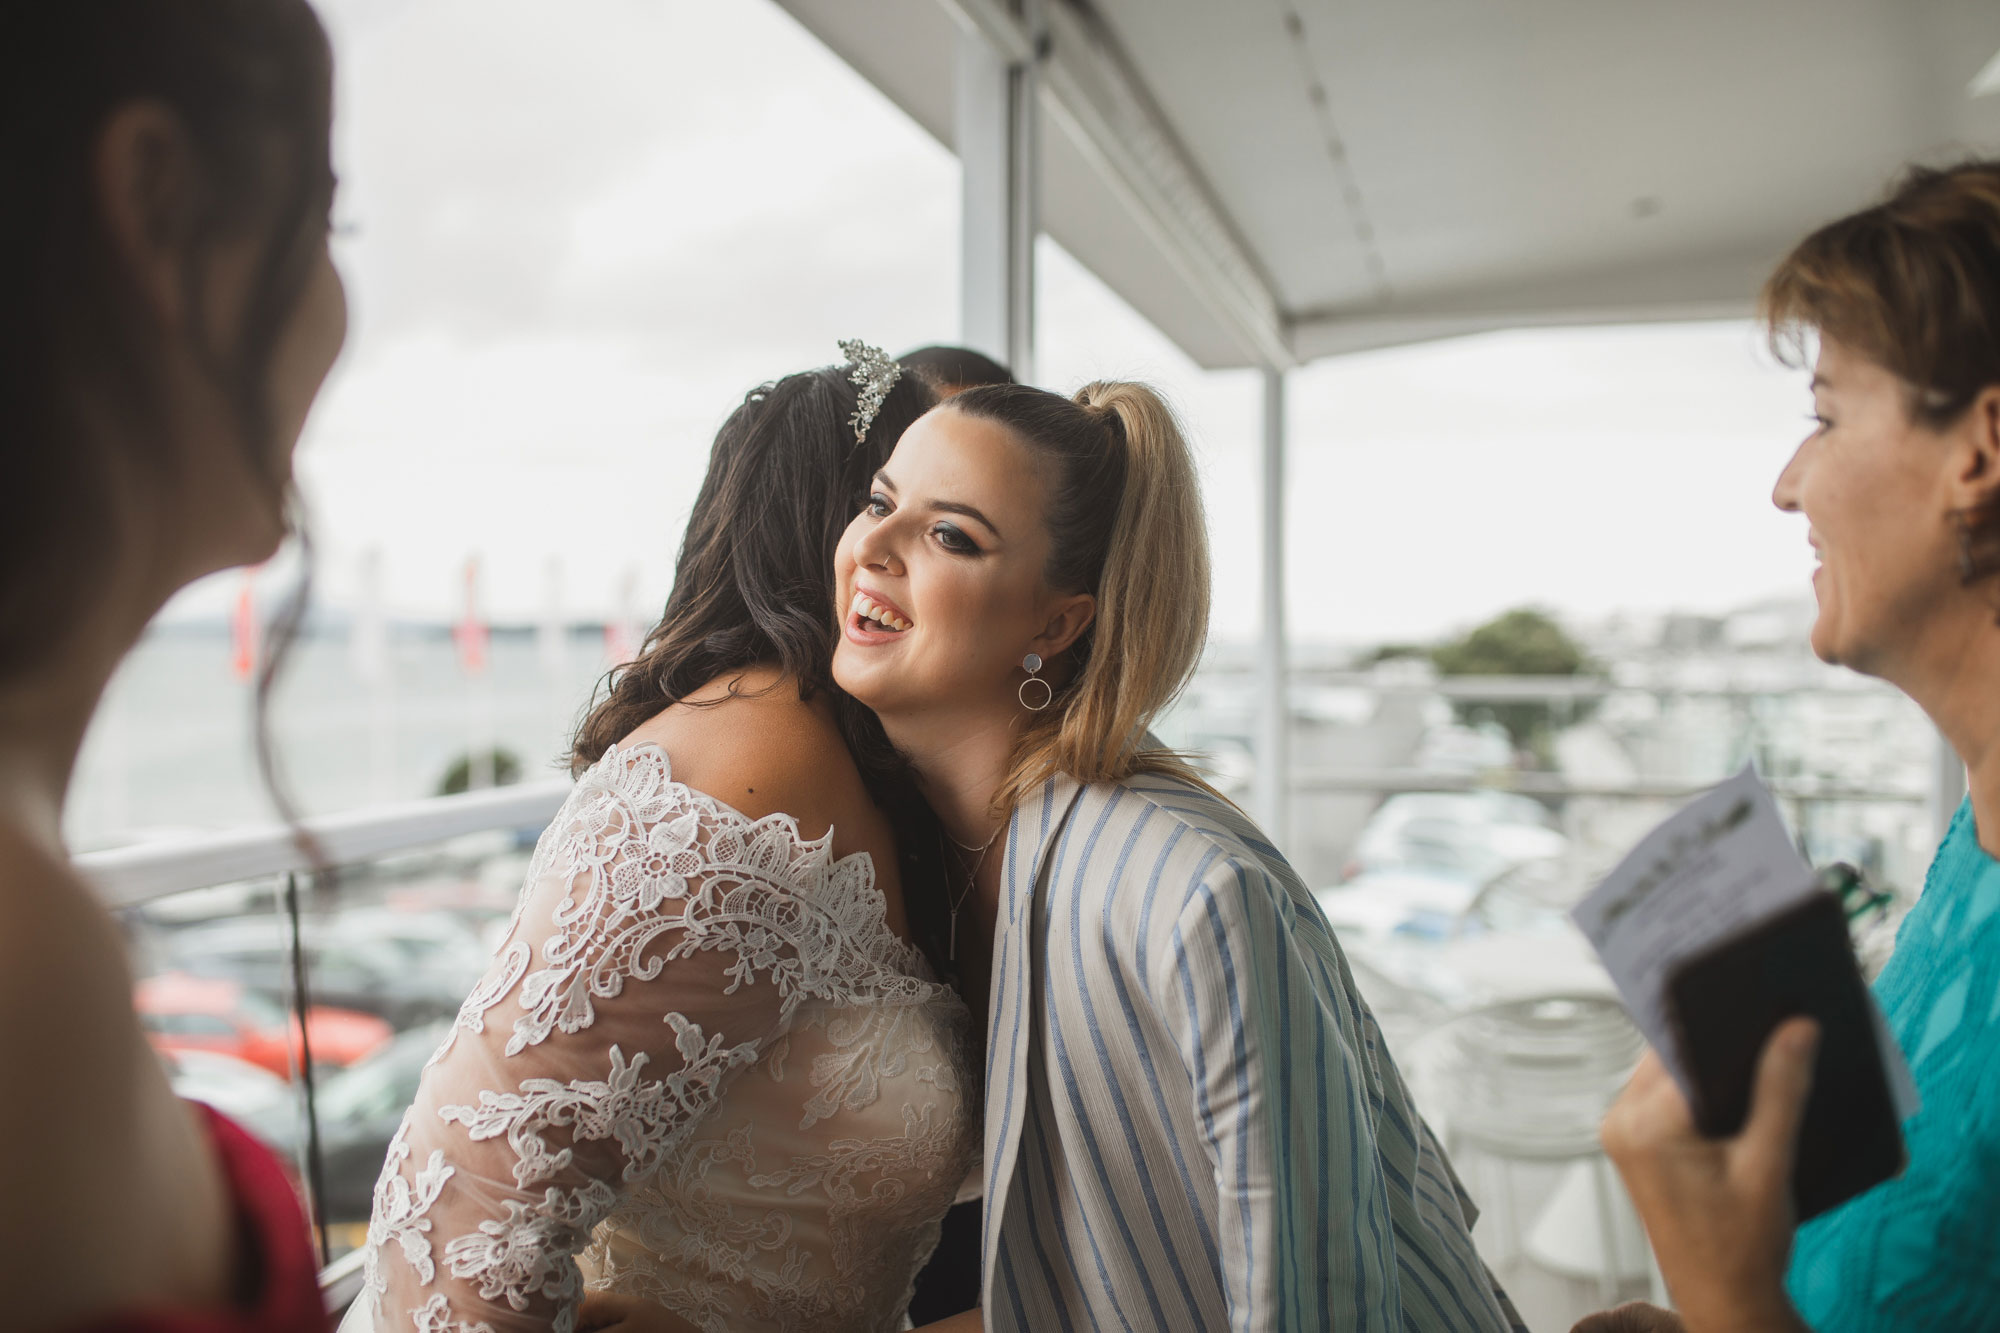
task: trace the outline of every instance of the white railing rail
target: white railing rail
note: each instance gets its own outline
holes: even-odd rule
[[[300,825],[328,866],[352,865],[478,833],[542,827],[555,815],[572,788],[568,780],[552,780],[429,799],[359,808],[306,819]],[[295,830],[280,823],[82,854],[74,861],[110,907],[131,907],[180,892],[318,869]],[[329,1314],[339,1316],[360,1292],[364,1253],[357,1250],[320,1271],[320,1286]]]
[[[360,1295],[365,1279],[366,1247],[350,1252],[320,1270],[318,1275],[322,1299],[329,1316],[335,1318],[344,1315],[348,1308]]]
[[[1501,770],[1475,773],[1416,769],[1349,769],[1294,767],[1289,778],[1294,791],[1313,794],[1372,795],[1423,792],[1456,792],[1489,789],[1543,797],[1646,801],[1685,801],[1713,787],[1713,780],[1647,779],[1596,780],[1572,777],[1560,772]],[[1800,804],[1882,804],[1923,805],[1930,797],[1925,790],[1882,784],[1858,784],[1816,779],[1773,779],[1767,784],[1778,798]]]
[[[421,800],[359,808],[306,819],[301,824],[331,866],[353,865],[474,833],[541,826],[554,816],[572,787],[569,781],[557,779]],[[316,868],[291,828],[277,823],[83,854],[74,863],[96,886],[103,901],[114,908],[134,906],[175,893]]]

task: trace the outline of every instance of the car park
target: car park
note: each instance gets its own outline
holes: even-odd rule
[[[305,921],[300,945],[312,1000],[375,1015],[399,1030],[453,1015],[484,969],[487,956],[474,932],[442,914],[401,913],[379,907]],[[251,918],[204,923],[172,932],[159,945],[161,953],[178,970],[235,981],[279,1003],[293,992],[291,937],[274,920]]]
[[[157,1052],[168,1075],[173,1092],[184,1099],[202,1103],[238,1120],[295,1105],[292,1086],[282,1077],[261,1066],[219,1051],[196,1049],[162,1049]]]
[[[388,1041],[394,1033],[385,1021],[373,1015],[327,1006],[312,1006],[303,1024],[282,1006],[236,981],[171,972],[142,979],[135,988],[134,1003],[143,1027],[155,1048],[169,1053],[216,1052],[234,1057],[289,1079],[308,1045],[315,1065],[347,1066]]]
[[[1533,861],[1562,860],[1569,852],[1569,840],[1555,828],[1549,809],[1531,797],[1503,791],[1475,790],[1460,792],[1410,792],[1391,795],[1376,810],[1361,833],[1342,879],[1372,872],[1408,872],[1439,877],[1478,886],[1510,866]]]
[[[330,1074],[317,1088],[315,1097],[322,1161],[326,1218],[331,1226],[366,1221],[370,1215],[372,1194],[390,1143],[416,1093],[423,1069],[450,1029],[449,1022],[438,1022],[402,1033],[350,1067]],[[288,1160],[300,1175],[295,1117],[287,1108],[271,1107],[245,1118],[245,1125]]]

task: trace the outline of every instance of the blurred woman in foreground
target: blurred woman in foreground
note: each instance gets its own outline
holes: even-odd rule
[[[131,1008],[132,982],[118,928],[70,865],[61,830],[65,793],[90,718],[113,670],[166,599],[200,575],[270,557],[284,536],[292,453],[308,409],[345,338],[345,299],[326,247],[333,179],[329,160],[330,56],[322,28],[304,0],[69,0],[11,7],[0,54],[0,738],[0,1154],[0,1280],[8,1329],[298,1329],[324,1325],[304,1220],[276,1160],[218,1115],[175,1098]]]
[[[1703,1140],[1678,1089],[1651,1055],[1605,1121],[1604,1139],[1644,1219],[1680,1316],[1640,1305],[1589,1318],[1578,1329],[1798,1330],[2000,1328],[2000,861],[2000,499],[2000,161],[1912,172],[1885,203],[1825,227],[1800,244],[1766,284],[1761,309],[1781,350],[1817,334],[1813,429],[1779,479],[1773,499],[1783,511],[1804,514],[1820,565],[1813,578],[1820,609],[1811,640],[1817,656],[1897,685],[1924,709],[1967,766],[1970,788],[1874,990],[1912,1067],[1923,1106],[1903,1127],[1909,1156],[1905,1173],[1793,1232],[1789,1190],[1794,1138],[1809,1090],[1814,1032],[1803,1019],[1781,1027],[1765,1051],[1747,1128],[1733,1141]]]

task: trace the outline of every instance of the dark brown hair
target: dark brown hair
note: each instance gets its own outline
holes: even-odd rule
[[[896,360],[907,370],[917,374],[933,387],[941,392],[979,386],[1011,384],[1016,382],[1010,371],[1000,363],[970,348],[950,345],[927,345],[905,353]]]
[[[1947,168],[1911,167],[1881,203],[1829,224],[1807,237],[1785,258],[1764,285],[1758,305],[1775,353],[1788,364],[1803,365],[1809,335],[1827,336],[1893,372],[1907,385],[1910,419],[1935,431],[1959,419],[1984,389],[2000,383],[2000,160],[1974,160]],[[2000,571],[2000,512],[1959,515],[1964,547],[1962,574],[1968,583]]]
[[[858,445],[848,421],[857,409],[858,391],[844,368],[829,367],[791,375],[751,391],[718,431],[704,480],[690,514],[669,599],[635,660],[609,674],[573,741],[569,763],[579,771],[654,715],[721,676],[757,664],[775,665],[796,682],[802,699],[824,691],[833,702],[843,735],[871,794],[896,829],[912,933],[941,977],[951,975],[936,821],[875,716],[832,682],[831,658],[839,621],[834,603],[833,560],[839,538],[865,499],[868,484],[907,427],[935,403],[931,389],[914,374],[900,377]]]
[[[573,770],[581,770],[650,718],[723,674],[761,663],[775,665],[796,681],[803,699],[825,688],[845,697],[831,681],[831,655],[837,624],[832,571],[835,546],[862,503],[868,480],[886,460],[903,431],[934,403],[929,389],[913,376],[901,376],[858,446],[848,422],[857,407],[857,390],[841,368],[829,367],[789,376],[751,391],[717,432],[707,472],[687,523],[669,599],[635,659],[606,676],[605,697],[595,703],[576,733],[570,758]]]
[[[1820,228],[1795,247],[1765,283],[1759,305],[1775,351],[1791,365],[1803,362],[1806,335],[1817,331],[1896,373],[1910,388],[1912,418],[1936,429],[1958,419],[1982,389],[2000,382],[2000,161],[1985,160],[1943,169],[1912,167],[1883,202]]]
[[[175,114],[193,154],[201,193],[184,278],[194,326],[206,327],[202,277],[220,245],[255,238],[259,253],[246,310],[230,342],[196,349],[236,407],[253,464],[272,479],[271,504],[283,505],[267,385],[271,354],[311,275],[333,190],[329,145],[331,59],[324,31],[305,0],[64,0],[12,6],[0,52],[0,463],[8,480],[0,489],[0,676],[29,667],[52,645],[116,542],[114,478],[172,467],[151,426],[161,332],[141,315],[136,293],[109,246],[92,170],[93,146],[112,112],[137,101],[157,102]],[[120,428],[113,434],[87,427],[86,413],[108,415]]]
[[[975,387],[950,399],[945,408],[1001,424],[1042,463],[1049,497],[1044,522],[1052,541],[1045,580],[1055,590],[1093,593],[1097,603],[1092,623],[1055,665],[1061,685],[1047,710],[1027,715],[1017,735],[1007,778],[995,798],[1008,809],[1040,783],[1060,772],[1083,782],[1118,781],[1143,773],[1165,774],[1206,786],[1185,758],[1144,744],[1148,726],[1193,675],[1206,641],[1210,591],[1206,529],[1193,457],[1180,423],[1160,396],[1144,384],[1096,381],[1069,398],[1025,385]]]

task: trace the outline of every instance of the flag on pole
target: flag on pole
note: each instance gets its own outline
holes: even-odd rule
[[[621,666],[630,662],[636,655],[636,644],[629,625],[621,620],[614,619],[606,623],[604,630],[605,652],[607,661],[613,666]]]
[[[469,675],[482,675],[487,665],[489,629],[481,615],[479,601],[479,561],[476,555],[467,558],[464,575],[464,608],[462,617],[453,631],[461,667]]]
[[[616,608],[604,626],[604,644],[607,661],[614,667],[627,665],[637,656],[641,646],[641,633],[631,609],[635,600],[639,573],[636,567],[627,566],[619,581]]]
[[[256,614],[255,593],[255,578],[259,567],[246,567],[244,571],[231,620],[232,638],[231,670],[238,680],[248,681],[255,676],[261,655],[261,626]]]

